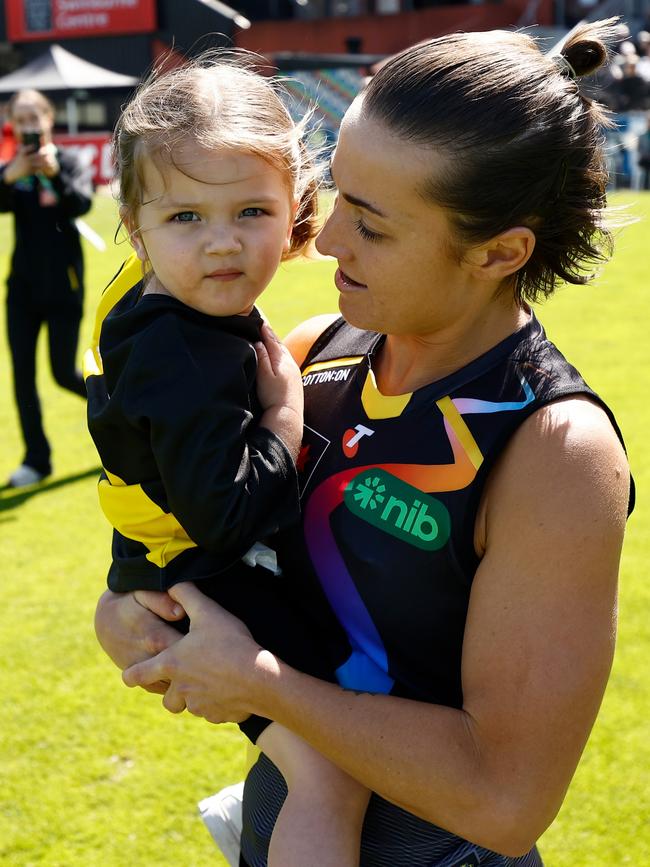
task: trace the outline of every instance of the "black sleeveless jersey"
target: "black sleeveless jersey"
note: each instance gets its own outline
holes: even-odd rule
[[[534,315],[526,325],[459,371],[409,394],[387,397],[378,391],[372,370],[372,356],[384,339],[380,334],[361,331],[338,319],[314,344],[302,370],[305,394],[305,434],[298,465],[302,496],[303,527],[283,537],[284,560],[299,564],[296,593],[303,594],[311,576],[314,594],[324,593],[352,646],[352,654],[337,672],[338,681],[347,688],[399,695],[455,707],[462,706],[461,651],[471,585],[479,561],[472,542],[478,506],[487,475],[517,427],[541,406],[569,395],[586,395],[604,408],[620,437],[613,415],[546,336]]]

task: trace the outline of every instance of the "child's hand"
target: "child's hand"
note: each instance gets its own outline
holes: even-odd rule
[[[278,339],[268,323],[262,325],[262,342],[255,344],[258,360],[257,383],[257,394],[263,409],[266,410],[276,406],[289,407],[302,417],[303,407],[303,389],[300,371],[288,350]]]
[[[258,360],[257,383],[257,394],[264,411],[260,425],[269,429],[282,439],[294,458],[297,456],[302,436],[303,402],[303,389],[300,371],[288,350],[278,339],[269,325],[265,322],[262,328],[262,342],[255,344]]]

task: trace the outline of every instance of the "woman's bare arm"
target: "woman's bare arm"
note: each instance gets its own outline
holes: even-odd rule
[[[597,713],[612,661],[618,564],[625,520],[629,484],[626,458],[602,410],[583,400],[571,400],[543,409],[521,427],[491,479],[477,541],[486,551],[474,582],[466,630],[463,659],[464,707],[459,710],[380,695],[356,694],[299,673],[255,645],[240,623],[186,586],[171,591],[188,609],[196,628],[173,648],[124,674],[129,685],[171,680],[164,704],[173,711],[188,709],[217,723],[254,712],[282,723],[371,789],[420,816],[484,846],[513,856],[527,851],[557,813]]]

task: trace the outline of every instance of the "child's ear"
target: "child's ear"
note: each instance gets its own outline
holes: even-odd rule
[[[139,260],[143,262],[148,262],[148,256],[139,231],[137,227],[132,212],[122,206],[119,211],[121,220],[127,232],[130,242],[134,249]]]

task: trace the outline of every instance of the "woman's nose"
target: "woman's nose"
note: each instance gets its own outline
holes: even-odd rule
[[[340,219],[336,204],[319,233],[315,241],[316,248],[321,255],[330,256],[340,259],[346,258],[349,254],[348,246],[345,242],[345,236],[341,230]]]

